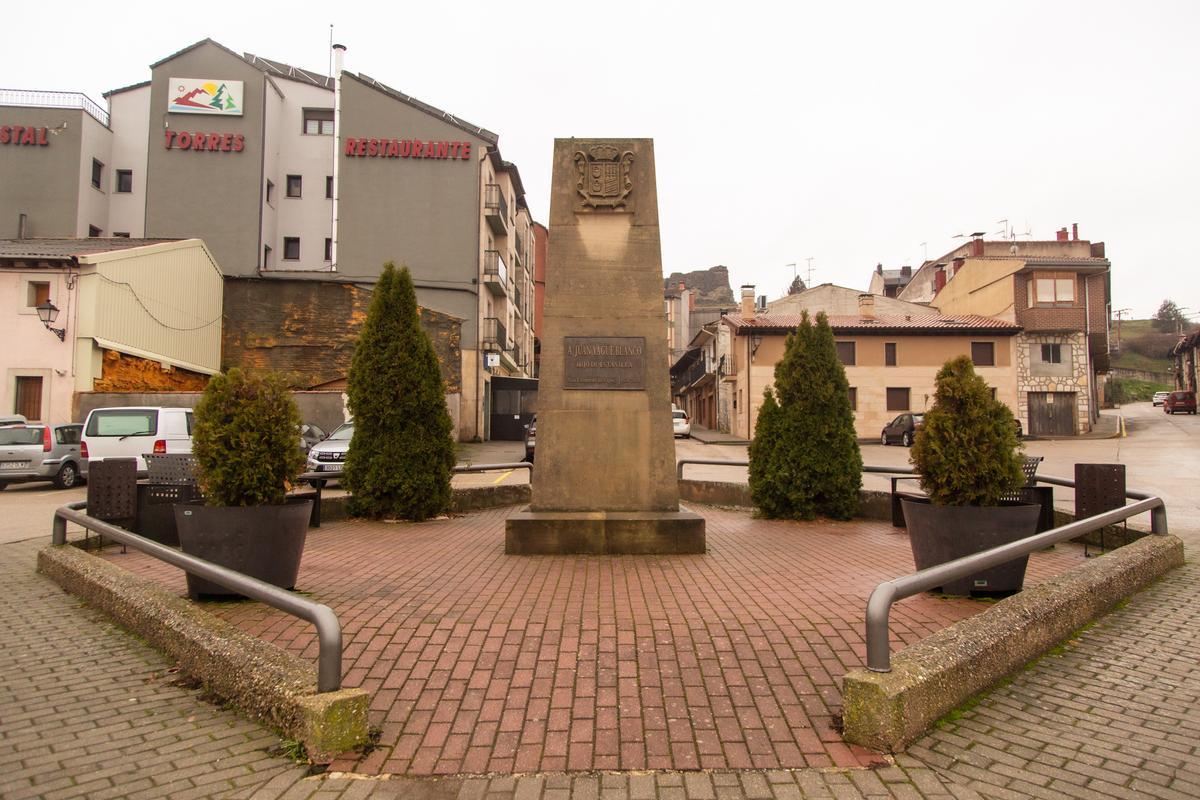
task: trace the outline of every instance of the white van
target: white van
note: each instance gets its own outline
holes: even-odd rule
[[[81,456],[84,460],[84,478],[89,463],[110,458],[137,458],[139,472],[149,469],[144,454],[190,453],[192,448],[193,411],[187,408],[147,407],[96,408],[88,414],[83,427]]]

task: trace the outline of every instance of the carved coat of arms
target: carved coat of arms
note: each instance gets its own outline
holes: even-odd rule
[[[624,207],[632,189],[631,168],[634,153],[609,145],[597,145],[575,153],[574,160],[577,173],[577,193],[586,207],[614,209]]]

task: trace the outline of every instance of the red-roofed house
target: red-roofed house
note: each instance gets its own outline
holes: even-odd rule
[[[1070,234],[1063,227],[1055,241],[972,241],[938,259],[925,262],[898,299],[926,302],[943,314],[978,314],[1013,322],[1023,329],[1016,341],[1017,414],[1028,433],[1036,435],[1072,435],[1089,431],[1097,417],[1103,377],[1108,369],[1111,269],[1103,243],[1080,240],[1076,226]]]
[[[1015,339],[1021,328],[1013,322],[977,315],[945,315],[921,306],[922,313],[875,313],[876,296],[862,293],[857,314],[836,314],[829,317],[851,389],[857,435],[861,438],[877,439],[884,425],[903,412],[923,412],[933,400],[935,374],[948,359],[960,355],[972,356],[978,372],[1010,408],[1016,408]],[[765,388],[773,385],[775,364],[783,357],[786,336],[800,324],[801,315],[780,313],[755,314],[752,286],[744,292],[741,313],[721,318],[730,332],[730,344],[721,379],[729,383],[731,403],[730,432],[751,439]]]

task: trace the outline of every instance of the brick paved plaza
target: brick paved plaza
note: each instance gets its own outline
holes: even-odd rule
[[[747,512],[698,507],[708,520],[709,554],[701,556],[523,557],[503,555],[503,520],[513,509],[500,509],[417,525],[343,522],[311,531],[298,588],[335,609],[344,626],[344,684],[367,689],[373,694],[372,723],[383,729],[380,747],[363,759],[339,758],[334,770],[414,775],[552,772],[560,771],[855,767],[883,764],[879,754],[843,743],[836,729],[842,674],[864,663],[863,616],[866,598],[878,582],[913,570],[907,536],[884,522],[796,523],[755,520]],[[257,635],[313,661],[317,642],[310,626],[257,603],[210,603],[212,610]],[[893,631],[900,647],[987,607],[985,602],[921,596],[900,603],[893,612]],[[183,593],[183,573],[146,557],[112,548],[106,558],[154,578]],[[1081,562],[1082,549],[1068,544],[1032,557],[1029,581],[1035,582]]]

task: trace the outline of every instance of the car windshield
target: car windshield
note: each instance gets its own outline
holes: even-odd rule
[[[686,419],[686,413],[683,411],[674,411],[673,413],[674,419]]]
[[[326,441],[348,441],[352,438],[354,431],[354,426],[351,422],[341,426],[330,435]]]
[[[15,427],[11,428],[0,428],[0,445],[21,445],[42,444],[43,439],[42,428],[38,427]]]
[[[914,424],[918,425],[923,424],[924,414],[914,414],[913,417]]]

